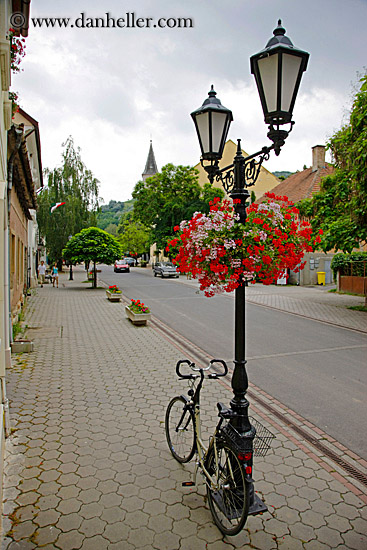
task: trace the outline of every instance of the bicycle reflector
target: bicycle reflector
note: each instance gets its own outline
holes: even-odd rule
[[[244,453],[245,452],[241,452],[239,453],[238,454],[238,458],[240,461],[247,462],[251,460],[252,458],[252,452],[248,452]]]

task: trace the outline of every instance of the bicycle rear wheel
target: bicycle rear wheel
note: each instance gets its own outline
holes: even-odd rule
[[[244,468],[234,452],[227,444],[217,444],[217,454],[218,460],[216,461],[214,446],[210,448],[206,459],[206,467],[215,482],[216,487],[211,486],[210,480],[207,481],[207,495],[210,509],[215,523],[222,533],[226,535],[231,536],[238,534],[244,526],[247,519],[249,507],[249,493],[245,478]]]
[[[178,396],[171,400],[167,408],[165,419],[165,428],[168,445],[174,458],[181,463],[185,463],[190,461],[194,455],[196,447],[196,439],[194,427],[194,417],[192,412],[188,407],[184,397]]]

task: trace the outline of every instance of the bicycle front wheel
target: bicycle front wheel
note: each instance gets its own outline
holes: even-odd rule
[[[212,476],[213,484],[207,479],[207,495],[210,509],[214,520],[217,526],[223,534],[230,536],[236,535],[241,531],[245,524],[247,519],[249,507],[249,493],[245,478],[244,468],[236,454],[229,446],[221,444],[217,445],[217,457],[216,459],[214,446],[209,449],[206,461],[206,467],[208,471]]]
[[[174,458],[181,463],[185,463],[190,461],[194,455],[196,446],[196,439],[194,427],[194,416],[183,397],[175,397],[170,402],[167,408],[165,419],[165,428],[168,445]]]

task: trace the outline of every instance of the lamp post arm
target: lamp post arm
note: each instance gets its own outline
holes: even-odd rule
[[[273,145],[269,146],[265,146],[259,151],[255,153],[244,158],[244,159],[246,163],[252,159],[258,157],[256,156],[264,155],[268,155],[275,147],[274,143]]]
[[[251,186],[255,185],[259,175],[261,166],[263,162],[269,159],[270,152],[276,148],[275,144],[263,147],[260,151],[246,157],[243,156],[241,148],[241,140],[238,140],[238,145],[236,155],[233,163],[221,169],[218,167],[218,161],[212,161],[205,166],[203,157],[201,160],[201,164],[208,174],[209,181],[213,183],[214,180],[221,183],[226,193],[230,194],[240,189],[243,190]]]

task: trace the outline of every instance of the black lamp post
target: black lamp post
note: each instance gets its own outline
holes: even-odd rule
[[[256,153],[245,158],[241,150],[241,140],[238,140],[237,152],[232,164],[219,170],[219,160],[221,159],[230,124],[233,119],[232,112],[220,104],[212,85],[208,98],[199,109],[191,113],[197,132],[201,149],[201,164],[208,174],[211,183],[215,180],[222,183],[225,190],[234,201],[234,209],[239,216],[238,223],[245,223],[247,201],[250,195],[248,188],[256,183],[263,161],[268,159],[272,149],[278,155],[293,126],[292,114],[303,71],[306,70],[309,54],[294,47],[279,20],[273,36],[268,42],[265,49],[251,57],[251,71],[255,77],[264,113],[265,123],[269,125],[268,138],[273,142],[271,146],[266,146]],[[230,403],[229,424],[223,429],[228,431],[228,435],[237,446],[239,452],[246,451],[252,453],[256,429],[251,425],[248,415],[249,404],[246,398],[248,386],[245,355],[245,288],[248,284],[242,278],[242,282],[235,292],[235,348],[234,369],[232,379],[232,388],[234,396]],[[267,510],[266,506],[256,495],[251,481],[250,488],[250,505],[249,514],[256,514]],[[288,123],[289,129],[282,129]]]

